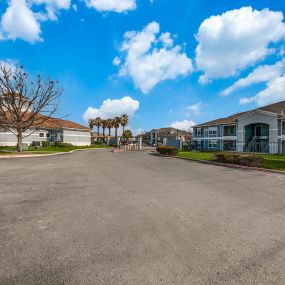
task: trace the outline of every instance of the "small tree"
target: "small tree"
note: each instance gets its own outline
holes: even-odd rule
[[[131,130],[125,130],[123,134],[123,138],[127,140],[127,141],[131,139],[132,137],[133,139],[133,135],[131,131]]]
[[[23,138],[27,137],[39,129],[40,129],[42,124],[51,118],[58,110],[60,97],[63,91],[63,87],[59,86],[57,81],[55,81],[49,78],[45,81],[39,74],[36,79],[32,79],[24,70],[22,67],[13,67],[3,64],[0,67],[0,129],[11,132],[17,136],[17,148],[20,153],[22,149]],[[29,133],[24,133],[29,130]]]

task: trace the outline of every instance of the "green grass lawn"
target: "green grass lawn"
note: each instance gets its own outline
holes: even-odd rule
[[[271,158],[269,154],[268,156],[264,156],[263,159],[261,166],[262,168],[273,169],[285,171],[285,156],[281,156],[278,158],[275,156]]]
[[[262,155],[256,154],[262,157],[263,159],[261,166],[262,168],[280,170],[285,171],[285,155],[278,155],[260,154]],[[207,160],[209,161],[214,160],[214,152],[209,152],[189,151],[181,151],[183,152],[179,152],[177,156],[180,157],[189,158],[195,160]]]
[[[105,148],[109,146],[95,145],[91,145],[93,146],[81,146],[61,147],[52,146],[44,147],[39,147],[41,148],[31,146],[27,149],[29,150],[24,151],[24,153],[41,154],[49,154],[63,152],[69,152],[73,150],[88,149],[101,148]],[[16,147],[0,147],[0,155],[4,155],[11,154],[16,152]]]
[[[195,160],[213,160],[214,158],[214,152],[207,152],[189,151],[182,151],[177,154],[178,157],[182,157],[189,158]]]

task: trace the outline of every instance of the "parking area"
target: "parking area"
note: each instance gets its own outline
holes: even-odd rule
[[[285,175],[227,168],[164,157],[156,157],[144,152],[113,153],[109,150],[90,150],[69,154],[49,157],[0,159],[0,285],[25,284],[70,284],[74,285],[117,284],[285,284]]]

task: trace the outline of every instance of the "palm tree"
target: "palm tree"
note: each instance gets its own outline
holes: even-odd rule
[[[93,130],[94,124],[94,120],[93,119],[89,119],[88,122],[88,123],[90,130]]]
[[[102,119],[99,117],[97,117],[94,121],[94,125],[97,126],[97,138],[99,135],[99,131],[100,127],[102,124]]]
[[[105,135],[105,130],[107,126],[107,120],[103,119],[105,120],[101,120],[102,127],[103,131],[103,138]]]
[[[115,137],[117,140],[117,131],[120,126],[121,120],[121,118],[119,117],[115,117],[113,120],[113,126],[115,129]]]
[[[113,120],[112,119],[108,119],[106,120],[107,124],[106,125],[109,130],[109,136],[111,136],[111,129],[113,126]]]
[[[123,114],[121,117],[121,124],[123,128],[123,134],[124,132],[125,126],[129,125],[128,124],[128,115],[127,114]]]

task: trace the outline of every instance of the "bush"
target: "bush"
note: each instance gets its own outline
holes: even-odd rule
[[[218,153],[215,153],[214,156],[214,160],[218,162],[234,164],[242,165],[247,166],[251,166],[260,167],[262,162],[263,158],[259,156],[249,154],[237,153],[233,153],[222,152]]]
[[[158,146],[156,149],[159,154],[169,155],[173,155],[173,156],[177,155],[179,151],[178,148],[174,147],[166,146]]]
[[[72,147],[74,146],[70,143],[56,142],[54,144],[55,147],[60,147],[65,148]]]
[[[49,142],[47,141],[42,141],[42,147],[48,147],[49,146]]]

